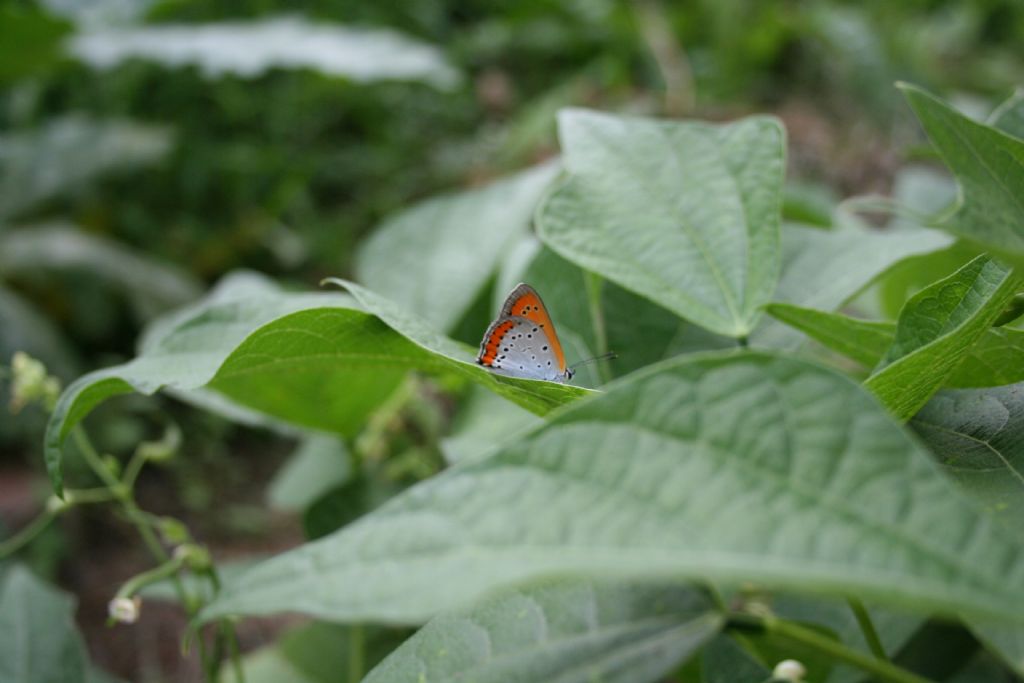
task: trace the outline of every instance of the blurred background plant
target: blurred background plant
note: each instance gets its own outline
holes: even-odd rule
[[[0,360],[7,367],[17,351],[29,352],[65,383],[87,370],[131,357],[143,326],[160,314],[194,300],[230,270],[253,269],[295,288],[312,288],[323,276],[353,273],[355,248],[385,218],[439,191],[475,186],[555,155],[555,111],[578,104],[625,112],[722,120],[753,112],[774,112],[785,120],[790,136],[786,215],[806,222],[827,221],[835,198],[860,193],[892,194],[896,171],[922,138],[893,81],[906,78],[951,98],[965,111],[986,113],[1024,80],[1024,5],[1014,0],[823,1],[697,0],[689,3],[537,0],[340,3],[251,0],[229,3],[188,0],[5,0],[0,7]],[[140,478],[140,493],[157,512],[174,512],[227,555],[269,550],[326,533],[443,464],[442,450],[460,447],[459,439],[444,440],[448,400],[465,398],[466,389],[410,382],[379,412],[354,447],[361,453],[355,475],[336,439],[306,438],[270,488],[275,509],[304,512],[301,530],[294,514],[271,515],[263,503],[263,486],[295,443],[294,433],[234,413],[231,421],[159,396],[124,399],[116,413],[102,410],[89,422],[101,450],[120,454],[178,422],[187,454]],[[124,577],[145,564],[106,532],[118,523],[84,511],[40,535],[22,554],[37,572],[75,591],[94,660],[136,681],[178,676],[176,643],[157,645],[162,631],[143,636],[99,629],[114,588],[107,574]],[[46,501],[39,448],[46,410],[34,404],[0,419],[0,529],[21,527]],[[489,289],[447,326],[456,337],[474,344],[491,306]],[[9,378],[0,378],[3,403],[11,402]]]

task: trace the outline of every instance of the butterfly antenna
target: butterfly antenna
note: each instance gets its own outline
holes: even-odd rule
[[[613,360],[618,357],[616,352],[611,351],[604,354],[579,361],[569,367],[569,369],[575,371],[575,369],[581,366],[606,359]]]

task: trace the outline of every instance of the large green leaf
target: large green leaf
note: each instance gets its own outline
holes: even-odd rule
[[[97,404],[111,396],[132,391],[150,394],[166,386],[184,392],[205,388],[217,392],[237,404],[303,427],[350,436],[362,428],[367,416],[392,392],[406,371],[412,368],[436,372],[457,372],[540,414],[588,393],[582,388],[554,383],[500,377],[475,364],[471,352],[436,332],[389,301],[357,286],[349,285],[370,312],[361,309],[352,298],[338,293],[285,293],[263,279],[240,275],[206,300],[159,320],[144,337],[139,356],[128,363],[90,373],[71,384],[61,396],[48,425],[45,444],[47,466],[56,492],[62,492],[61,447],[70,430]]]
[[[518,437],[490,457],[457,466],[397,496],[386,505],[335,534],[263,562],[227,586],[203,617],[297,611],[342,620],[417,621],[469,602],[498,587],[544,575],[565,574],[654,579],[700,577],[820,592],[835,592],[924,610],[988,615],[1024,622],[1024,547],[956,490],[927,454],[860,386],[834,371],[794,359],[753,352],[675,358],[611,384],[606,393],[562,410],[546,425]]]
[[[986,256],[980,256],[950,276],[926,288],[910,299],[901,313],[893,343],[880,365],[865,383],[899,419],[908,419],[943,385],[1007,305],[1021,285],[1021,280],[1011,270]]]
[[[228,74],[251,78],[258,76],[273,68],[312,69],[328,75],[344,77],[359,82],[399,80],[424,82],[439,88],[449,89],[459,84],[460,76],[437,48],[394,31],[383,29],[351,28],[325,23],[313,23],[297,18],[272,18],[257,22],[229,22],[197,25],[169,25],[82,31],[69,42],[68,49],[72,55],[96,68],[110,69],[129,59],[146,59],[171,67],[195,65],[208,77],[218,77]]]
[[[1024,382],[1014,385],[984,389],[944,390],[932,398],[909,423],[935,454],[938,461],[965,490],[974,496],[989,513],[1006,524],[1008,529],[1019,530],[1024,516]]]
[[[937,226],[998,252],[1009,255],[1018,263],[1024,256],[1024,141],[991,126],[976,122],[925,91],[909,85],[902,85],[904,93],[923,127],[960,184],[962,201],[958,211]]]
[[[783,304],[771,304],[765,309],[774,317],[803,332],[829,349],[848,356],[867,368],[874,368],[887,353],[895,337],[896,325],[888,322],[860,320],[836,313],[830,313]],[[985,331],[945,382],[946,387],[963,388],[999,386],[1024,381],[1024,331],[1006,327],[993,327]]]
[[[525,234],[540,198],[558,172],[558,164],[547,164],[481,188],[428,200],[401,213],[381,226],[362,246],[357,257],[356,270],[358,279],[369,288],[416,312],[437,329],[448,331],[456,324],[493,276],[499,260],[508,249]]]
[[[888,231],[873,230],[849,215],[837,217],[838,223],[835,229],[828,231],[785,223],[782,231],[783,261],[781,278],[772,300],[824,311],[834,311],[895,264],[911,256],[930,253],[949,246],[953,239],[939,231],[917,228]],[[763,318],[751,337],[751,344],[776,347],[792,347],[799,343],[801,335],[772,318]]]
[[[777,119],[754,116],[728,125],[644,120],[571,109],[560,112],[559,129],[569,179],[550,195],[538,212],[539,234],[544,242],[567,259],[653,301],[714,332],[733,337],[746,337],[775,286],[779,260],[779,222],[784,161],[784,131]]]
[[[4,575],[0,593],[0,658],[0,683],[65,683],[84,682],[86,678],[87,657],[84,644],[76,630],[73,618],[74,603],[73,599],[39,580],[25,568],[17,565]]]
[[[564,683],[614,682],[655,683],[721,629],[723,618],[702,595],[683,586],[644,586],[583,582],[558,582],[509,592],[493,598],[462,614],[436,617],[372,671],[365,683],[444,683],[455,680],[502,683],[557,681]]]

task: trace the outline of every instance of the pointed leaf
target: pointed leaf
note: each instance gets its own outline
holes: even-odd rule
[[[332,535],[266,561],[227,586],[203,617],[297,611],[342,620],[416,621],[465,604],[498,587],[544,575],[588,575],[641,579],[700,577],[809,591],[855,594],[862,599],[932,611],[989,615],[1024,623],[1024,547],[959,494],[926,453],[858,384],[830,370],[790,358],[748,352],[676,358],[610,384],[607,392],[558,412],[547,424],[516,439],[490,457],[453,468],[405,492],[372,513]]]
[[[567,683],[612,682],[655,683],[721,629],[723,618],[705,598],[691,588],[626,585],[584,582],[561,582],[504,593],[486,601],[463,614],[434,618],[369,674],[364,683],[443,683],[456,680],[501,683],[556,681]]]
[[[867,368],[875,367],[886,353],[893,342],[896,327],[893,323],[861,320],[834,313],[829,313],[783,304],[770,304],[766,309],[771,315],[806,334],[828,348],[851,358]],[[1024,380],[1024,331],[1008,328],[989,328],[971,348],[944,385],[953,388],[988,387],[1010,384]]]
[[[584,389],[563,384],[499,377],[474,363],[472,353],[387,300],[357,286],[349,284],[371,311],[362,311],[350,296],[324,293],[285,293],[261,278],[241,276],[208,299],[158,320],[143,338],[140,355],[128,363],[90,373],[71,384],[61,396],[48,425],[45,442],[47,467],[56,492],[62,492],[61,446],[72,428],[97,404],[111,396],[132,391],[150,394],[166,386],[178,391],[213,390],[236,404],[300,426],[350,436],[362,428],[366,418],[391,392],[409,369],[459,373],[540,414],[589,393]]]
[[[375,231],[359,250],[356,262],[356,277],[370,289],[417,313],[436,329],[450,332],[492,277],[502,255],[526,233],[539,200],[558,172],[558,164],[546,164],[481,188],[427,200],[395,216]]]
[[[833,311],[852,298],[880,275],[902,260],[911,256],[930,253],[949,246],[953,239],[939,231],[917,228],[886,231],[873,230],[847,215],[834,230],[827,231],[790,224],[784,225],[782,233],[783,255],[782,275],[772,301],[825,311]],[[776,320],[764,317],[750,339],[752,345],[786,348],[799,343],[800,335]]]
[[[540,236],[545,243],[567,259],[610,280],[714,332],[733,337],[746,336],[775,287],[779,260],[779,222],[784,161],[784,131],[778,120],[767,117],[752,117],[727,125],[649,120],[608,115],[577,108],[560,112],[559,129],[569,179],[549,196],[538,213]]]
[[[907,302],[898,321],[894,341],[879,367],[865,383],[899,419],[908,419],[939,389],[1007,305],[1021,285],[1021,280],[1008,268],[985,256],[980,256],[950,276],[921,291]]]
[[[875,366],[891,345],[894,335],[895,325],[891,323],[860,320],[836,313],[831,313],[785,304],[770,304],[765,310],[777,319],[803,332],[828,348],[843,354],[870,368]]]
[[[1019,261],[1024,258],[1024,141],[990,126],[974,121],[927,92],[903,83],[902,89],[924,129],[960,184],[962,201],[958,211],[937,226]]]

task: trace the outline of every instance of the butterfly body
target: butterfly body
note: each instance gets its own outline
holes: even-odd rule
[[[563,352],[552,322],[540,297],[529,285],[519,284],[508,296],[497,318],[485,332],[477,359],[478,363],[499,374],[530,379],[565,382],[572,378],[574,372],[566,366]]]

